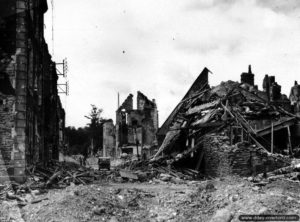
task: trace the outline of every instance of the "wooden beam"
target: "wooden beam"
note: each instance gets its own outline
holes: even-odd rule
[[[231,124],[230,127],[230,145],[233,145],[233,128]]]
[[[199,159],[196,166],[195,170],[198,171],[199,171],[204,155],[204,152],[202,148],[199,155]]]
[[[291,127],[287,126],[288,137],[289,149],[291,155],[293,155],[292,146],[291,139],[291,135],[290,128]]]
[[[254,137],[249,134],[249,138],[255,142],[258,147],[262,148],[267,152],[269,152],[264,146],[257,141]]]
[[[284,121],[273,123],[273,131],[277,131],[285,128],[288,126],[290,126],[294,124],[296,119],[294,118],[290,118]],[[259,130],[254,133],[258,136],[262,136],[266,135],[271,134],[272,128],[271,124],[270,126],[269,126],[264,129]]]
[[[184,127],[172,128],[174,129],[169,129],[169,131],[175,131],[182,130],[191,129],[195,130],[204,128],[213,127],[219,127],[225,124],[222,122],[213,122],[211,123],[205,123],[193,126]]]
[[[271,127],[271,153],[275,152],[274,151],[274,124],[272,120]]]
[[[244,142],[244,134],[243,133],[244,131],[241,125],[241,142]]]

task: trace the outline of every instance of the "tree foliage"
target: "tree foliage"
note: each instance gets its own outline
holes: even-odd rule
[[[91,129],[95,129],[100,126],[103,121],[103,117],[102,119],[101,115],[103,111],[103,110],[96,107],[95,105],[91,104],[92,108],[88,116],[84,116],[89,119],[90,119],[91,122],[88,124]]]
[[[74,127],[67,127],[65,132],[68,139],[69,145],[69,151],[71,155],[77,154],[81,154],[87,156],[92,152],[94,155],[97,151],[102,149],[103,137],[103,124],[106,120],[101,116],[103,110],[94,105],[91,105],[91,110],[89,114],[84,117],[90,120],[86,127],[77,129]],[[93,150],[90,149],[93,147]]]
[[[89,155],[88,154],[87,152],[90,144],[89,135],[89,131],[88,127],[80,128],[76,129],[75,127],[69,127],[65,128],[65,133],[69,147],[69,154],[72,155],[81,154],[85,156]]]

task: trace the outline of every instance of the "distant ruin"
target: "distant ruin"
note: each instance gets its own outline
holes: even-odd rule
[[[133,109],[133,95],[129,94],[125,100],[116,111],[116,126],[113,125],[112,120],[104,124],[103,147],[107,156],[118,157],[123,153],[140,157],[147,158],[151,155],[154,149],[157,148],[157,144],[156,133],[158,129],[158,112],[155,100],[150,100],[142,93],[138,90],[137,95],[137,109]]]

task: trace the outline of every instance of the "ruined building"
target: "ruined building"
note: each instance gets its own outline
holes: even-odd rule
[[[296,115],[300,117],[300,86],[296,80],[295,83],[293,87],[292,86],[290,96],[289,98],[291,102],[292,110]]]
[[[162,160],[167,158],[172,166],[188,168],[194,172],[211,176],[225,176],[231,174],[246,176],[273,170],[290,164],[290,156],[299,156],[300,137],[299,116],[299,87],[296,81],[289,99],[281,93],[281,86],[275,81],[275,77],[266,75],[263,85],[263,91],[259,90],[255,83],[255,77],[250,66],[247,72],[241,74],[241,82],[225,81],[214,87],[210,87],[208,81],[209,70],[205,68],[159,130],[158,134],[161,140],[161,145],[153,160]]]
[[[115,131],[115,127],[112,120],[111,119],[106,121],[103,124],[103,148],[103,156],[106,157],[115,157],[116,151],[115,146],[116,148]]]
[[[254,79],[255,75],[252,72],[251,66],[249,64],[248,71],[249,72],[245,72],[241,74],[241,83],[244,84],[249,84],[247,85],[252,86],[256,85],[254,83]]]
[[[44,37],[44,14],[47,10],[47,0],[2,0],[0,3],[0,152],[0,180],[12,180],[23,181],[26,177],[25,171],[26,167],[40,163],[45,165],[52,159],[58,159],[59,146],[63,144],[64,122],[65,114],[60,101],[57,90],[57,76],[55,64],[51,59]]]
[[[156,133],[158,129],[158,112],[155,100],[149,100],[145,95],[138,91],[137,94],[137,109],[133,109],[133,96],[134,95],[130,94],[116,112],[116,146],[119,153],[127,153],[141,156],[141,155],[145,158],[151,154],[153,148],[155,148],[157,144]]]

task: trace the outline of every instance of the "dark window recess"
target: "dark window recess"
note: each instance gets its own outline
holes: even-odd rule
[[[4,110],[4,112],[8,112],[9,110],[10,109],[6,107],[2,110]]]
[[[132,126],[137,126],[138,125],[138,121],[136,120],[132,120]]]

